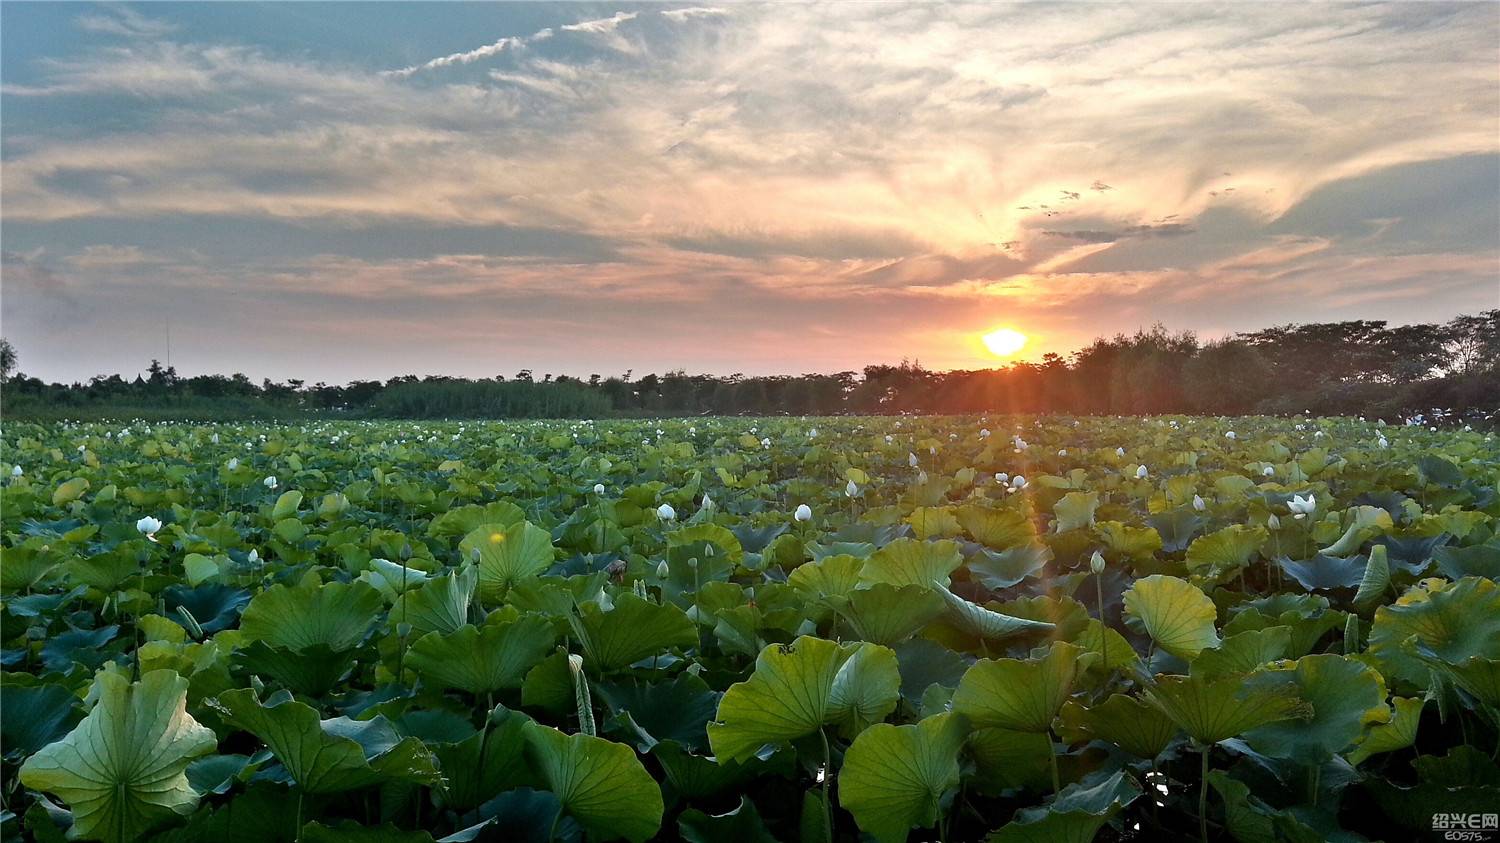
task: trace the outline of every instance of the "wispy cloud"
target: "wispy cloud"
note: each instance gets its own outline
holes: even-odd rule
[[[178,26],[162,19],[146,17],[129,6],[121,5],[108,5],[99,12],[80,15],[75,20],[75,24],[81,29],[88,32],[131,38],[147,38],[162,37],[178,30]]]

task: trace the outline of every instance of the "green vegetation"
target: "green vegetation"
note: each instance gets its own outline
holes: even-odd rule
[[[6,424],[3,443],[3,555],[0,559],[0,824],[7,839],[341,841],[598,840],[1301,840],[1418,838],[1434,814],[1491,811],[1500,797],[1500,495],[1500,446],[1493,434],[1309,417],[1133,420],[1009,416],[576,422],[318,422],[298,425]]]
[[[660,375],[577,378],[545,374],[538,380],[530,370],[486,380],[409,376],[337,386],[299,381],[253,383],[246,375],[184,377],[154,361],[145,377],[98,376],[85,383],[51,385],[19,374],[5,387],[5,412],[11,418],[57,420],[84,419],[221,420],[328,417],[399,418],[591,418],[676,415],[1069,413],[1078,414],[1246,413],[1356,415],[1397,419],[1442,410],[1445,419],[1492,426],[1500,399],[1500,309],[1438,325],[1391,326],[1377,321],[1282,326],[1201,345],[1192,334],[1170,334],[1160,327],[1097,341],[1066,359],[1053,355],[992,370],[933,372],[916,363],[866,366],[861,372],[773,377],[691,375],[679,370]]]

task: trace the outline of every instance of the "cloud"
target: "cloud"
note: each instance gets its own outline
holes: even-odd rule
[[[80,15],[74,21],[79,28],[87,32],[131,38],[158,38],[177,31],[179,27],[167,21],[154,18],[148,18],[128,6],[120,5],[103,6],[103,12]]]
[[[722,7],[686,7],[674,9],[664,10],[658,13],[662,16],[677,22],[681,22],[695,18],[714,17],[729,15],[729,10]]]
[[[504,37],[491,44],[471,50],[435,58],[421,64],[395,70],[384,71],[382,75],[394,77],[407,77],[424,70],[429,70],[470,63],[498,55],[508,50],[518,49],[532,43],[550,38],[554,34],[552,28],[543,28],[529,36],[519,37]]]

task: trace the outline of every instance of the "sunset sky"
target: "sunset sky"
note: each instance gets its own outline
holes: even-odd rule
[[[613,4],[4,4],[0,100],[0,233],[4,254],[0,325],[27,373],[56,381],[138,370],[168,353],[181,373],[224,372],[331,382],[398,375],[688,371],[764,373],[835,371],[914,356],[933,369],[997,365],[980,336],[999,327],[1029,335],[1022,359],[1159,322],[1210,337],[1287,322],[1363,318],[1426,322],[1500,306],[1500,3],[1457,5],[954,5],[864,3],[696,6]]]

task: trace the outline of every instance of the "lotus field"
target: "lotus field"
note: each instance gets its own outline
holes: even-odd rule
[[[3,433],[3,679],[0,690],[5,839],[136,841],[773,841],[1402,840],[1441,836],[1445,817],[1500,812],[1500,496],[1500,445],[1491,434],[1348,419],[888,417],[495,423],[324,422],[295,426],[8,423]]]

